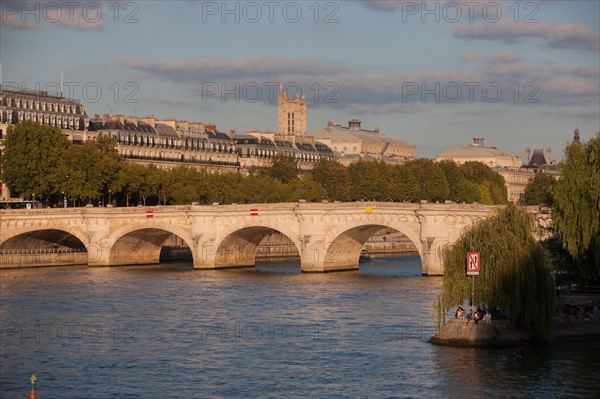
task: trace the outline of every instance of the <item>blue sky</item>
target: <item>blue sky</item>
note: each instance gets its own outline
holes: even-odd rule
[[[417,146],[417,156],[432,157],[446,149],[469,143],[474,136],[484,136],[487,143],[523,156],[524,147],[551,146],[557,159],[577,126],[584,140],[600,130],[600,4],[594,1],[428,1],[134,1],[0,1],[0,53],[4,87],[14,85],[55,90],[64,72],[64,92],[84,102],[88,115],[114,113],[216,123],[220,131],[276,130],[276,102],[271,96],[281,82],[292,96],[300,89],[308,101],[308,131],[324,127],[328,121],[345,124],[352,118],[362,119],[364,128],[380,130]]]

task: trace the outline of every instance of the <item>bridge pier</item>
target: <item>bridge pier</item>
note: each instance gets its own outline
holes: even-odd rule
[[[443,275],[443,257],[442,253],[444,246],[448,244],[448,239],[449,231],[447,223],[439,223],[445,219],[436,214],[421,212],[419,215],[419,221],[421,225],[420,233],[421,247],[422,275],[435,276],[439,276]]]
[[[336,272],[358,270],[359,266],[360,244],[355,249],[352,246],[343,248],[339,245],[335,243],[326,244],[325,237],[313,237],[306,235],[299,240],[302,242],[301,261],[301,271],[308,273]]]
[[[232,268],[255,267],[256,243],[238,237],[230,237],[229,240],[225,240],[219,245],[214,237],[208,236],[197,241],[193,266],[196,269],[219,269]]]

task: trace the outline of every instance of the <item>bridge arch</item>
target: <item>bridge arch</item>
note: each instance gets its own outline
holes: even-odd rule
[[[23,231],[5,239],[0,244],[0,257],[2,260],[2,267],[21,267],[34,266],[57,265],[87,264],[88,259],[86,241],[85,236],[78,232],[70,231],[57,228],[52,229],[46,228],[37,228]]]
[[[407,222],[385,220],[384,218],[371,218],[366,220],[356,221],[352,223],[337,227],[328,234],[325,245],[325,251],[323,260],[324,270],[333,269],[337,270],[344,269],[357,269],[359,263],[360,251],[369,238],[382,229],[389,228],[405,235],[416,247],[420,257],[423,261],[423,248],[420,238],[420,226],[418,221]]]
[[[101,254],[100,257],[105,258],[104,262],[111,266],[115,265],[158,264],[160,260],[161,249],[166,241],[173,235],[179,238],[189,247],[193,258],[194,252],[190,244],[191,240],[187,232],[179,228],[172,226],[148,226],[146,227],[137,226],[121,228],[114,233],[108,238],[106,244],[99,247],[108,249],[108,254]]]
[[[227,233],[221,241],[217,244],[214,259],[214,267],[218,268],[255,266],[256,262],[257,247],[266,236],[272,233],[280,233],[291,241],[295,247],[300,257],[301,253],[301,247],[297,240],[297,233],[291,232],[287,229],[280,226],[258,225],[251,225],[235,229]]]

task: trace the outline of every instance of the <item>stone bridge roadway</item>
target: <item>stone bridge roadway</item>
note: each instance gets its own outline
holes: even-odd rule
[[[79,262],[91,266],[105,266],[159,263],[161,246],[173,234],[181,238],[191,249],[195,269],[206,269],[251,266],[255,264],[256,247],[266,235],[274,231],[282,233],[292,241],[298,250],[302,272],[325,272],[357,269],[360,249],[370,236],[384,227],[392,228],[406,235],[416,246],[422,261],[422,273],[426,275],[443,275],[442,247],[455,242],[466,227],[497,212],[500,207],[475,204],[455,204],[354,202],[350,203],[296,203],[196,206],[167,206],[124,208],[85,208],[14,210],[0,210],[0,267],[30,266],[28,257],[22,255],[24,249],[33,252],[52,249],[69,254],[79,254]],[[153,211],[151,218],[147,211]]]

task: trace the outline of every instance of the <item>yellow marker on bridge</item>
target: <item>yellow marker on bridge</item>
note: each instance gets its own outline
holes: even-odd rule
[[[365,208],[367,214],[371,214],[373,210],[371,206],[367,206],[366,209]]]

